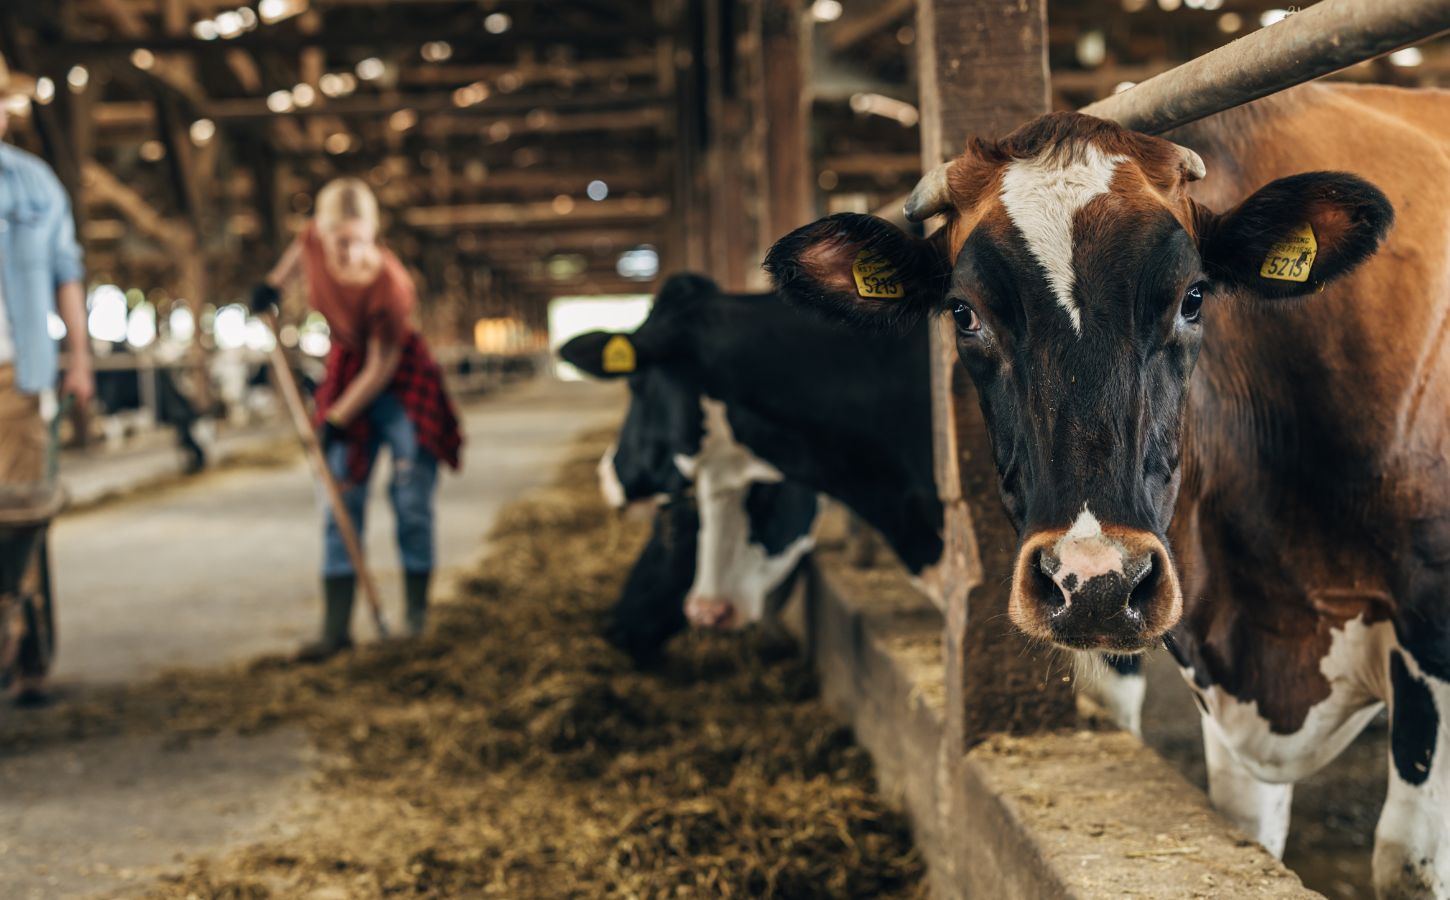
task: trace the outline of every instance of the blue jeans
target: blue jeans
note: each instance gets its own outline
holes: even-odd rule
[[[434,566],[434,521],[433,498],[437,477],[437,460],[432,454],[418,446],[414,428],[401,403],[391,392],[383,392],[363,413],[370,425],[370,440],[366,449],[369,476],[382,446],[387,445],[392,456],[393,472],[389,493],[396,520],[396,534],[403,570],[410,574],[431,572]],[[360,536],[365,535],[365,517],[368,483],[352,484],[347,481],[347,461],[352,446],[344,442],[336,442],[327,449],[328,466],[341,487],[345,504]],[[329,506],[324,506],[324,578],[356,574]]]

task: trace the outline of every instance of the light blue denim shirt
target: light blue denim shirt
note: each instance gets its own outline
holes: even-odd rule
[[[10,145],[0,143],[0,281],[15,348],[16,385],[24,393],[37,393],[54,386],[57,375],[57,348],[48,331],[48,317],[55,309],[56,289],[62,284],[84,280],[82,252],[76,237],[70,201],[55,174],[42,159]]]

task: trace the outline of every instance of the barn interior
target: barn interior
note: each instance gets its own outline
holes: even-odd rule
[[[488,652],[461,658],[442,636],[421,645],[437,670],[388,645],[310,676],[274,660],[314,626],[317,501],[280,396],[266,382],[276,347],[301,375],[317,381],[333,343],[300,289],[284,294],[275,324],[249,308],[249,293],[312,217],[317,188],[340,175],[364,179],[383,207],[385,238],[418,286],[418,325],[463,408],[469,446],[487,447],[439,502],[449,590],[483,604],[504,604],[544,552],[517,542],[524,531],[594,561],[528,594],[559,621],[571,621],[567,598],[614,591],[649,526],[582,514],[575,535],[567,507],[596,500],[591,468],[626,409],[621,387],[573,381],[551,352],[580,331],[637,325],[666,276],[706,272],[728,292],[769,290],[761,259],[779,236],[831,212],[896,214],[933,153],[951,81],[1011,107],[1019,59],[993,23],[1046,9],[1040,47],[1051,109],[1079,110],[1297,13],[1277,0],[231,0],[6,0],[0,4],[0,51],[9,70],[35,79],[29,96],[10,99],[7,141],[45,160],[70,198],[85,258],[88,323],[103,404],[62,410],[55,432],[72,502],[51,535],[59,615],[54,700],[41,711],[0,711],[0,824],[0,878],[25,896],[603,896],[948,896],[953,877],[911,841],[938,841],[901,809],[913,787],[907,775],[880,774],[825,706],[762,719],[774,738],[738,734],[744,759],[790,757],[799,726],[816,763],[787,763],[716,803],[709,768],[630,743],[655,711],[711,702],[732,713],[814,692],[812,661],[783,663],[769,638],[694,637],[663,687],[560,637],[537,615],[485,620],[465,601],[444,621]],[[1229,896],[1257,865],[1265,896],[1368,897],[1373,826],[1384,790],[1385,726],[1379,722],[1342,761],[1302,788],[1286,862],[1239,858],[1226,829],[1118,853],[1165,896]],[[509,789],[503,772],[545,772],[582,793],[621,754],[637,767],[606,813],[628,821],[617,834],[588,818],[597,850],[508,833],[509,815],[485,798]],[[1143,764],[1162,792],[1205,780],[1197,712],[1166,658],[1152,676]],[[1390,52],[1336,73],[1338,79],[1425,88],[1450,87],[1450,42],[1443,38]],[[911,606],[913,645],[937,679],[959,677],[940,656],[941,614],[922,600]],[[585,801],[550,810],[547,782],[528,783],[522,827],[568,834]],[[878,574],[855,572],[835,549],[839,591],[898,597],[903,579],[881,552]],[[923,48],[924,14],[982,39],[951,74],[921,70],[950,55],[949,40]],[[213,472],[174,450],[167,398],[180,392]],[[556,718],[470,728],[490,703],[518,712],[529,704]],[[550,678],[572,665],[614,673],[570,693]],[[1056,674],[1063,668],[1010,644],[990,658]],[[375,830],[395,816],[408,854],[393,853],[388,832],[349,834],[346,815]],[[511,689],[485,674],[498,659],[540,681]],[[353,768],[388,791],[343,804]],[[528,630],[537,656],[490,637],[489,627]],[[670,765],[696,781],[652,796],[639,780],[668,782]],[[1107,875],[1072,896],[1123,896],[1124,884]],[[431,746],[366,761],[368,734],[390,747]],[[522,745],[550,740],[566,748],[539,764]],[[364,544],[390,560],[389,536],[374,522]],[[451,842],[419,823],[426,817],[465,826]],[[476,785],[469,805],[441,800],[463,780]],[[1032,870],[1027,843],[1002,852]],[[803,820],[839,824],[840,842]],[[747,850],[723,848],[732,829]]]

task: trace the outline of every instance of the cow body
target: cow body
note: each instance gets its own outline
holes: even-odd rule
[[[1205,350],[1194,375],[1184,433],[1183,483],[1169,536],[1183,572],[1186,608],[1171,645],[1206,710],[1205,735],[1215,800],[1276,852],[1284,846],[1292,784],[1334,758],[1384,705],[1391,704],[1390,790],[1377,833],[1377,878],[1384,894],[1450,896],[1450,607],[1450,193],[1450,95],[1380,89],[1313,86],[1224,115],[1174,136],[1226,177],[1205,181],[1196,194],[1220,209],[1265,182],[1305,169],[1350,170],[1382,188],[1397,212],[1395,230],[1379,255],[1320,295],[1268,317],[1239,304],[1206,321]],[[1331,141],[1290,142],[1314,129],[1338,136]]]
[[[1028,632],[1070,647],[1168,645],[1200,700],[1213,802],[1276,854],[1285,844],[1293,783],[1331,760],[1386,703],[1391,717],[1390,789],[1376,834],[1375,880],[1381,896],[1450,897],[1450,391],[1450,94],[1311,84],[1209,119],[1171,135],[1177,145],[1069,113],[1045,117],[998,143],[977,142],[960,158],[922,181],[911,207],[918,214],[947,213],[949,225],[930,242],[914,242],[873,222],[825,220],[778,243],[769,264],[786,294],[837,315],[881,316],[883,300],[853,292],[843,274],[861,256],[891,260],[903,285],[955,317],[961,360],[973,377],[992,438],[1004,501],[1023,539],[1013,580],[1013,619]]]
[[[815,545],[812,531],[818,508],[816,491],[783,479],[734,440],[719,404],[707,399],[693,408],[673,406],[640,381],[652,381],[659,376],[644,375],[634,384],[629,411],[616,444],[600,459],[600,488],[608,504],[620,510],[639,502],[657,502],[652,537],[636,563],[609,617],[606,636],[643,666],[655,662],[667,641],[691,624],[710,627],[742,626],[776,613],[787,597],[803,559]]]
[[[851,361],[825,358],[840,353],[838,331],[788,307],[769,295],[728,295],[701,275],[675,275],[663,286],[648,320],[631,336],[597,333],[574,339],[560,350],[565,359],[597,377],[628,376],[632,400],[617,443],[600,462],[601,488],[612,504],[687,497],[698,511],[700,526],[685,606],[694,624],[722,627],[759,620],[811,547],[817,490],[841,498],[883,531],[889,543],[919,572],[940,557],[940,512],[928,470],[923,477],[917,463],[930,460],[924,334],[883,348],[879,342],[856,339],[864,354]],[[618,336],[629,341],[636,361],[627,371],[607,371],[602,363],[605,346]],[[868,423],[884,418],[898,420],[900,440],[872,433]],[[796,391],[813,373],[830,380],[835,390]],[[622,597],[619,609],[637,611],[641,605]],[[676,581],[682,564],[677,555],[670,569]],[[616,615],[616,634],[631,628]],[[872,382],[872,373],[886,379],[886,389]]]

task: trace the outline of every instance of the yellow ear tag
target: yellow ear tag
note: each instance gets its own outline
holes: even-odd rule
[[[1260,276],[1269,279],[1299,282],[1307,281],[1317,253],[1317,243],[1312,228],[1308,223],[1303,223],[1287,238],[1272,246],[1261,267]]]
[[[614,335],[604,346],[602,353],[602,367],[604,372],[614,374],[634,372],[637,364],[636,351],[629,339],[623,335]]]
[[[855,257],[852,268],[858,295],[863,298],[874,299],[899,299],[904,297],[904,285],[891,263],[884,257],[867,248],[863,248]]]

